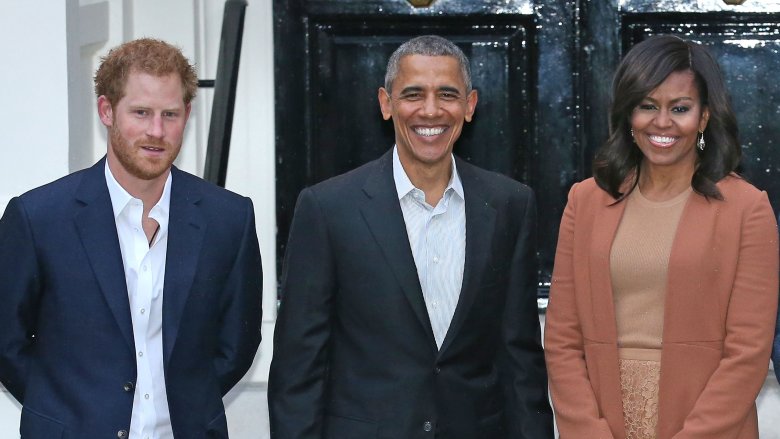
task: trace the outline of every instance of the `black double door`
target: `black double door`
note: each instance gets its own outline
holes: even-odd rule
[[[539,217],[539,294],[546,295],[552,269],[559,222],[571,184],[590,176],[591,159],[596,148],[606,139],[610,80],[620,57],[631,45],[655,33],[673,33],[705,44],[719,60],[725,72],[739,122],[744,155],[744,175],[758,187],[768,191],[775,209],[780,205],[780,150],[774,146],[780,139],[780,3],[748,0],[745,5],[731,7],[718,0],[667,2],[640,0],[435,0],[428,6],[414,6],[417,0],[274,0],[275,39],[278,268],[282,260],[296,198],[302,188],[344,172],[380,156],[394,144],[392,123],[381,120],[376,91],[383,83],[387,59],[399,44],[416,35],[439,34],[458,44],[471,60],[473,83],[480,96],[473,122],[465,126],[454,153],[479,166],[502,173],[530,185],[537,194]]]

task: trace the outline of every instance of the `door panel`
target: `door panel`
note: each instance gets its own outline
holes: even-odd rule
[[[741,127],[745,175],[757,186],[768,191],[775,206],[780,202],[780,155],[774,146],[780,129],[780,82],[774,78],[780,67],[780,36],[777,15],[766,12],[780,12],[780,0],[749,1],[747,6],[727,6],[720,0],[699,0],[692,2],[641,0],[435,0],[429,8],[415,8],[405,0],[291,0],[275,3],[275,53],[277,88],[277,212],[280,269],[295,200],[301,189],[378,157],[394,144],[392,121],[382,121],[376,91],[383,83],[387,59],[400,43],[416,35],[435,33],[451,39],[471,58],[473,84],[480,94],[474,121],[466,125],[454,152],[476,165],[508,175],[531,186],[536,191],[539,213],[539,297],[546,297],[553,265],[558,226],[570,185],[589,176],[593,153],[607,137],[607,115],[611,78],[621,55],[634,43],[655,33],[675,33],[705,44],[723,65]]]

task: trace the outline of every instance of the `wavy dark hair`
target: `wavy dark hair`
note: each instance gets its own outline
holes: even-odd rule
[[[715,184],[738,168],[741,158],[741,151],[736,120],[722,73],[717,62],[707,50],[699,44],[670,35],[655,35],[633,46],[620,63],[614,77],[612,87],[612,100],[609,112],[609,137],[596,154],[593,164],[593,174],[597,184],[618,201],[633,190],[639,180],[640,166],[644,156],[634,143],[630,133],[632,113],[638,104],[664,81],[672,72],[689,71],[693,73],[701,101],[701,107],[709,110],[710,117],[704,133],[706,148],[702,151],[696,148],[698,158],[691,185],[696,192],[708,198],[724,199]],[[621,187],[632,174],[635,178],[630,189],[624,193],[620,192]]]

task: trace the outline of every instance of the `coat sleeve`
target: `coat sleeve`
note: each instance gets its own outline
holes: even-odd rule
[[[673,439],[698,439],[736,437],[765,380],[774,332],[778,297],[778,236],[776,220],[766,195],[763,191],[742,215],[738,261],[726,315],[722,358],[684,422],[683,429],[675,435]]]
[[[3,303],[0,307],[0,380],[5,388],[22,404],[26,387],[26,378],[36,331],[36,323],[41,287],[40,277],[33,236],[29,221],[22,202],[18,197],[10,201],[0,222],[0,299]]]
[[[270,370],[268,394],[271,437],[278,439],[322,439],[323,427],[328,350],[333,314],[333,305],[336,286],[334,267],[335,263],[327,228],[322,211],[315,194],[311,189],[305,189],[299,196],[289,236],[282,279],[281,302],[274,335],[274,355]]]
[[[250,368],[261,340],[262,302],[262,274],[261,259],[255,225],[253,203],[247,198],[244,226],[237,254],[223,291],[222,300],[221,324],[219,338],[219,350],[215,359],[215,367],[218,374],[223,395],[233,387]]]
[[[545,353],[550,382],[550,390],[555,411],[557,425],[561,439],[581,438],[612,439],[613,436],[605,418],[601,417],[597,400],[589,380],[585,357],[582,330],[578,315],[575,297],[574,258],[574,248],[577,195],[576,195],[577,184],[571,189],[561,222],[555,258],[550,295],[545,324]]]
[[[528,190],[528,197],[517,221],[522,221],[512,257],[507,297],[502,322],[502,341],[499,352],[499,365],[505,397],[505,417],[507,424],[508,438],[516,439],[527,438],[553,438],[553,419],[547,392],[547,375],[544,362],[536,297],[537,286],[536,255],[536,208],[533,193]]]

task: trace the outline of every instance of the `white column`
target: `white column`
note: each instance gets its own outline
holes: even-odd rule
[[[26,0],[5,0],[0,18],[0,52],[3,58],[3,66],[0,70],[0,83],[4,89],[0,114],[3,135],[0,164],[0,211],[4,211],[9,198],[68,173],[68,79],[66,11],[68,2],[48,2],[46,6]]]

